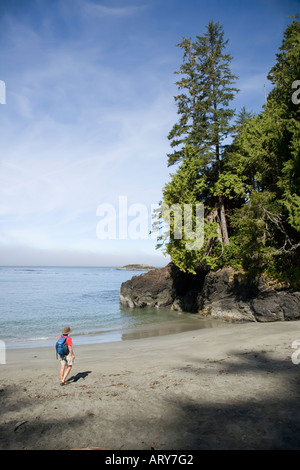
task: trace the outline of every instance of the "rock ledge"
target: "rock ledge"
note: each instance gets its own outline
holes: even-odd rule
[[[163,268],[151,270],[138,276],[133,276],[132,279],[123,283],[120,290],[120,301],[122,305],[133,308],[137,307],[168,308],[179,311],[197,313],[206,317],[236,321],[256,321],[261,322],[291,320],[300,319],[300,292],[290,292],[283,286],[273,283],[263,276],[253,280],[248,280],[245,275],[230,268],[225,268],[216,272],[202,273],[195,275],[183,273],[172,263]]]

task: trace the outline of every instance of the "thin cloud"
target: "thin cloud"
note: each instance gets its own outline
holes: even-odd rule
[[[86,14],[93,16],[95,15],[99,17],[126,17],[135,15],[145,9],[145,5],[134,6],[116,7],[109,7],[102,5],[97,4],[90,2],[84,2],[83,8]]]

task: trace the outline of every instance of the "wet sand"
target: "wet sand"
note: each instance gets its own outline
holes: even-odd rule
[[[59,363],[56,359],[54,348],[7,350],[6,365],[0,365],[0,449],[67,449],[95,447],[111,450],[148,450],[152,447],[158,450],[237,449],[300,449],[300,413],[299,408],[300,390],[299,383],[300,365],[293,363],[292,353],[297,360],[297,350],[292,348],[292,343],[300,338],[300,322],[234,324],[140,339],[130,339],[120,342],[77,346],[74,340],[75,361],[67,386],[59,385]]]

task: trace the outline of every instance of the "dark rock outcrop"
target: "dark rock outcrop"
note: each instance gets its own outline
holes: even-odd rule
[[[168,267],[162,269],[152,270],[147,273],[137,276],[133,276],[131,280],[122,283],[120,293],[120,300],[122,305],[132,307],[167,307],[172,305],[173,301],[173,280],[170,274]]]
[[[273,284],[265,277],[249,280],[242,273],[236,272],[230,268],[225,268],[214,273],[201,273],[194,275],[183,273],[171,263],[165,267],[148,272],[123,283],[120,292],[120,300],[122,305],[130,307],[166,307],[175,310],[201,314],[206,317],[223,319],[235,321],[258,321],[262,322],[300,319],[300,292],[290,292],[282,286]]]

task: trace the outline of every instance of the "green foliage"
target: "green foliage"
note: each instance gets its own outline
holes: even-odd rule
[[[287,27],[276,61],[268,76],[274,86],[260,115],[252,115],[243,108],[232,125],[234,113],[229,104],[237,90],[232,86],[235,78],[228,67],[232,57],[225,53],[227,43],[224,39],[223,27],[216,23],[210,22],[204,35],[196,37],[196,42],[184,38],[179,45],[184,51],[183,63],[178,73],[182,77],[177,83],[180,93],[175,99],[178,108],[179,122],[174,125],[169,135],[173,153],[167,156],[169,164],[179,163],[177,170],[163,189],[163,205],[204,203],[204,245],[198,250],[187,250],[184,235],[180,240],[173,238],[176,230],[175,218],[171,218],[169,238],[165,242],[165,249],[173,261],[181,270],[194,273],[203,268],[213,270],[228,266],[251,273],[265,273],[283,282],[288,282],[294,288],[299,288],[300,282],[299,254],[300,244],[300,104],[291,98],[296,85],[300,79],[300,23],[296,19]],[[224,145],[224,139],[231,134],[233,138],[231,145]],[[163,219],[161,211],[159,219]]]

